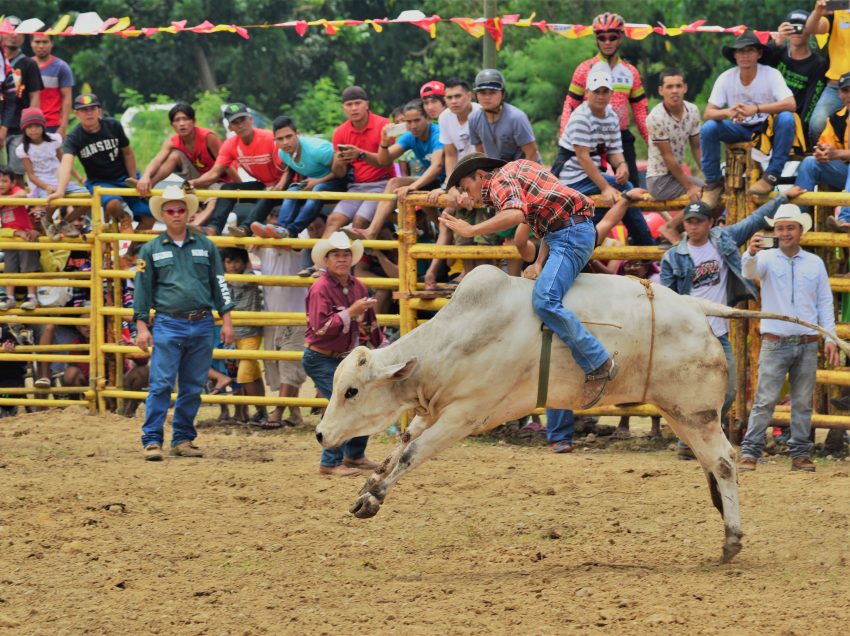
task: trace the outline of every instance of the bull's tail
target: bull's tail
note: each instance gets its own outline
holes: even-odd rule
[[[738,309],[693,296],[682,296],[690,302],[699,306],[700,310],[707,316],[730,318],[747,318],[779,320],[798,324],[817,331],[825,337],[833,340],[846,355],[850,358],[850,344],[838,338],[836,334],[830,332],[815,324],[790,316],[760,311]]]

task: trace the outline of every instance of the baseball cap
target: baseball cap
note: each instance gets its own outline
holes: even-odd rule
[[[682,219],[686,220],[690,218],[696,218],[702,220],[706,220],[712,218],[712,209],[709,205],[702,201],[698,201],[690,204],[686,207],[684,209],[682,213]]]
[[[593,92],[601,88],[613,89],[613,77],[607,64],[596,64],[591,70],[586,79],[586,90]]]
[[[838,85],[839,89],[843,89],[849,87],[850,87],[850,72],[844,74],[840,77],[838,81]]]
[[[420,98],[424,100],[427,97],[445,96],[445,83],[435,80],[425,83],[420,89]]]
[[[101,106],[99,99],[94,93],[83,93],[76,97],[73,102],[73,109],[75,110],[95,106]]]
[[[355,100],[361,100],[368,101],[369,99],[367,92],[361,87],[354,85],[356,86],[351,86],[344,89],[341,95],[341,99],[342,103]]]
[[[224,116],[228,123],[232,123],[233,121],[242,117],[251,116],[247,106],[243,103],[235,102],[226,105],[224,109]]]
[[[793,24],[805,24],[809,16],[809,12],[801,9],[796,9],[789,12],[786,17],[786,21]]]

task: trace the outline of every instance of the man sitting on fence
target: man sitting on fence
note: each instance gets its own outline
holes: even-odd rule
[[[850,111],[850,71],[839,78],[839,94],[844,103],[843,107],[829,116],[824,130],[815,147],[813,156],[807,157],[801,163],[795,185],[786,192],[791,199],[803,192],[813,190],[817,184],[825,184],[846,192],[850,192],[850,170],[847,165],[850,160],[850,143],[848,143]],[[842,206],[839,210],[837,221],[833,215],[829,215],[826,220],[827,227],[833,231],[850,232],[850,206]]]
[[[723,184],[720,166],[721,142],[731,143],[750,141],[754,135],[765,130],[769,116],[774,114],[771,157],[765,174],[749,190],[749,194],[764,195],[770,192],[778,182],[795,138],[795,99],[779,71],[759,62],[766,49],[753,31],[747,30],[731,44],[722,48],[723,56],[736,65],[719,75],[713,87],[704,114],[705,122],[701,128],[702,168],[706,182],[702,200],[713,209],[721,203]]]
[[[223,143],[214,166],[202,175],[188,182],[193,188],[202,189],[222,179],[232,165],[236,164],[256,180],[246,182],[226,183],[221,186],[220,190],[248,190],[259,191],[283,189],[285,178],[283,170],[276,160],[277,150],[272,132],[264,129],[255,128],[253,119],[245,104],[239,102],[228,104],[224,109],[229,129],[235,134]],[[255,222],[264,222],[272,210],[280,204],[280,199],[258,199],[245,220],[228,227],[228,231],[231,235],[243,237],[250,235],[250,223]],[[218,198],[205,231],[208,235],[222,234],[230,213],[241,199]]]
[[[762,337],[758,383],[738,466],[739,471],[754,471],[764,446],[764,434],[771,420],[787,374],[791,399],[790,438],[791,470],[813,472],[815,467],[810,458],[813,445],[810,438],[812,406],[818,363],[818,333],[813,329],[788,322],[762,319],[760,325]],[[761,281],[763,311],[795,317],[816,324],[834,334],[835,326],[833,296],[824,262],[817,256],[800,248],[801,237],[812,227],[811,217],[795,205],[782,205],[768,222],[773,227],[776,243],[766,241],[759,233],[753,237],[742,259],[744,277]],[[838,367],[840,360],[837,345],[831,340],[824,345],[824,356],[830,365]]]

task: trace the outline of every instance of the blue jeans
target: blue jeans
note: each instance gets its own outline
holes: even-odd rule
[[[289,233],[290,237],[297,237],[319,214],[327,201],[316,199],[304,200],[288,199],[283,201],[279,212],[277,225],[285,228]],[[332,191],[344,193],[347,189],[347,179],[333,179],[316,185],[313,189],[314,192]],[[302,191],[302,184],[295,184],[287,190]]]
[[[626,212],[622,221],[625,226],[634,245],[656,245],[641,210],[636,207],[629,207]],[[585,195],[600,194],[600,189],[589,177],[585,178],[577,182],[568,184],[569,187]],[[612,175],[604,173],[602,175],[611,186],[622,193],[633,188],[631,181],[620,185]],[[604,209],[598,209],[594,216],[594,224],[599,223],[608,211]]]
[[[221,236],[230,213],[242,199],[218,198],[214,207],[208,225],[214,228]],[[250,233],[250,223],[255,222],[263,223],[274,208],[280,205],[281,201],[276,199],[258,199],[244,220],[239,225],[248,228]],[[220,190],[246,190],[263,191],[267,188],[262,182],[256,181],[248,182],[226,183],[221,186]],[[246,195],[246,199],[250,199],[250,195]]]
[[[764,434],[769,425],[787,373],[789,378],[791,405],[791,414],[789,450],[792,457],[810,455],[812,447],[810,439],[813,394],[816,381],[818,343],[794,344],[763,339],[761,345],[758,384],[745,438],[742,442],[742,455],[756,458],[760,457],[764,444]]]
[[[736,394],[736,362],[730,341],[727,334],[722,334],[718,339],[723,349],[726,358],[728,371],[726,392],[721,412],[721,423],[725,423],[729,411],[734,403]],[[678,447],[688,447],[680,438],[678,442]]]
[[[179,387],[172,420],[172,446],[195,439],[197,435],[193,422],[201,403],[201,397],[212,361],[212,354],[214,346],[214,321],[211,316],[194,322],[158,313],[152,329],[154,346],[150,361],[149,393],[146,400],[145,415],[141,440],[144,447],[150,444],[163,445],[163,430],[170,401],[170,395],[176,380]]]
[[[721,142],[732,143],[750,141],[755,131],[759,130],[759,126],[746,126],[734,123],[730,120],[708,120],[702,125],[700,133],[702,153],[701,166],[707,183],[720,181],[722,177],[720,168],[721,158]],[[789,111],[776,114],[774,121],[774,132],[772,140],[772,150],[766,173],[776,176],[781,175],[792,146],[796,129],[795,114]]]
[[[547,409],[546,412],[547,423],[546,424],[547,440],[549,444],[553,444],[562,440],[572,445],[574,429],[574,418],[573,411],[569,410],[553,409]]]
[[[532,299],[533,308],[544,324],[552,330],[570,349],[575,360],[586,373],[591,373],[605,363],[609,356],[601,344],[581,323],[573,312],[564,307],[563,299],[575,279],[589,260],[595,245],[596,231],[592,223],[585,222],[575,225],[568,225],[560,230],[548,233],[543,237],[549,248],[548,257],[534,285]]]
[[[811,156],[805,158],[799,168],[795,185],[811,192],[818,183],[824,183],[832,187],[841,189],[846,192],[850,192],[850,171],[847,164],[840,160],[834,160],[820,164]],[[850,222],[850,206],[842,206],[839,212],[839,220]]]
[[[134,220],[139,220],[140,217],[151,216],[148,200],[137,197],[130,196],[104,195],[100,198],[103,208],[113,199],[121,199],[129,207],[133,214]],[[125,182],[126,177],[115,180],[86,179],[85,186],[88,191],[93,193],[95,186],[114,188],[121,188],[128,187]],[[139,174],[137,170],[135,177],[139,179]]]
[[[812,144],[816,143],[824,129],[829,116],[844,106],[838,89],[836,85],[828,85],[821,94],[817,103],[813,111],[808,124],[809,138]]]
[[[342,359],[329,357],[306,348],[303,353],[302,364],[306,373],[313,381],[320,394],[327,399],[331,398],[334,374]],[[327,449],[323,449],[320,462],[321,466],[332,467],[340,465],[345,457],[354,460],[363,459],[368,441],[368,436],[361,436],[352,438],[338,447]]]

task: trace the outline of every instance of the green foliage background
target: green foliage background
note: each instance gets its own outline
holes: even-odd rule
[[[454,24],[440,23],[436,40],[413,25],[386,25],[381,34],[368,27],[341,29],[337,36],[326,36],[319,27],[311,27],[303,38],[290,28],[251,29],[249,41],[231,33],[162,35],[126,39],[114,36],[55,38],[54,53],[72,63],[78,87],[87,82],[114,114],[132,105],[185,99],[196,104],[205,125],[220,129],[216,108],[228,98],[245,102],[272,118],[279,114],[291,115],[302,130],[327,136],[344,117],[337,97],[344,86],[359,83],[371,94],[373,111],[385,113],[418,94],[418,87],[429,79],[457,76],[472,80],[481,66],[481,40],[475,39]],[[206,19],[213,23],[270,24],[298,19],[395,17],[405,9],[421,9],[426,15],[481,17],[484,2],[451,0],[387,0],[233,0],[227,3],[210,0],[178,0],[166,3],[156,0],[5,0],[1,12],[26,18],[37,17],[51,24],[65,13],[96,11],[102,18],[132,16],[135,26],[159,26],[185,18],[190,26]],[[508,79],[510,101],[530,114],[544,158],[553,155],[561,107],[574,66],[596,51],[593,38],[569,40],[536,28],[507,28],[498,64]],[[620,12],[627,21],[676,26],[700,19],[723,26],[746,24],[761,29],[774,29],[793,6],[781,0],[608,0],[507,0],[498,3],[498,14],[516,13],[550,22],[589,23],[600,10]],[[719,54],[725,35],[699,34],[667,38],[653,36],[624,44],[623,55],[638,66],[650,95],[656,95],[656,74],[669,64],[684,68],[690,88],[688,98],[703,105],[714,78],[729,65]],[[133,141],[142,166],[156,151],[168,126],[164,111],[153,111],[140,118]],[[809,9],[810,0],[798,4]]]

